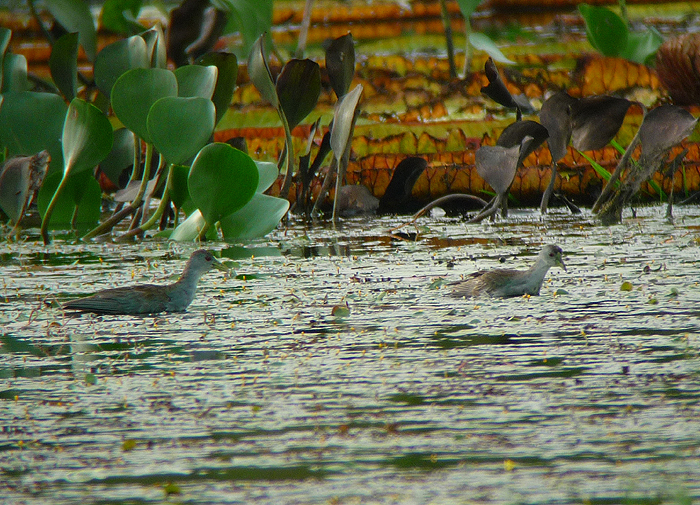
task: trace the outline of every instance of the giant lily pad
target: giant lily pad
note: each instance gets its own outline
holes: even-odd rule
[[[147,120],[149,112],[154,103],[163,97],[177,97],[177,81],[175,75],[169,70],[157,68],[145,69],[137,68],[129,71],[122,75],[116,82],[112,90],[112,106],[115,113],[123,124],[146,142],[151,143],[152,139],[149,133]]]
[[[154,145],[169,163],[183,164],[195,155],[207,143],[213,132],[215,124],[215,108],[211,100],[199,97],[165,97],[154,103],[148,115],[148,125],[149,135]]]
[[[211,225],[241,208],[254,196],[259,180],[258,170],[253,160],[246,154],[224,143],[214,143],[206,146],[200,151],[192,164],[188,179],[188,185],[190,196],[197,207],[201,212],[206,221]]]

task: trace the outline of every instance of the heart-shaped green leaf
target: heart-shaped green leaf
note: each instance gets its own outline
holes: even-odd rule
[[[232,241],[262,237],[275,229],[290,207],[288,200],[257,193],[243,208],[220,220],[220,227],[225,240]]]
[[[80,35],[80,42],[88,59],[94,62],[96,54],[97,36],[93,18],[88,4],[82,0],[45,0],[45,4],[47,8],[58,22],[62,26],[69,32],[78,32]]]
[[[189,199],[189,193],[187,180],[190,168],[189,166],[173,165],[171,168],[168,190],[170,198],[174,206],[178,209],[182,208],[183,204]]]
[[[196,240],[199,236],[200,232],[206,225],[206,221],[199,210],[195,210],[189,215],[187,219],[176,228],[170,235],[170,240],[183,242]],[[211,227],[206,234],[206,238],[209,240],[213,240],[217,238],[217,231],[215,227]]]
[[[301,60],[292,58],[283,68],[277,80],[276,87],[276,92],[281,106],[287,119],[290,129],[296,126],[315,108],[320,94],[321,84],[320,68],[318,64],[308,59]]]
[[[592,6],[584,3],[578,6],[580,12],[586,23],[586,31],[588,39],[593,47],[605,56],[618,56],[624,51],[628,44],[629,30],[624,21],[615,13],[608,8]]]
[[[211,99],[214,103],[216,107],[216,123],[218,124],[228,109],[236,86],[238,67],[238,62],[236,56],[232,53],[215,52],[217,53],[208,53],[204,55],[197,60],[197,64],[206,66],[213,65],[217,67],[218,71],[215,90]]]
[[[218,70],[216,66],[187,65],[178,68],[174,71],[178,84],[178,96],[183,97],[201,97],[208,100],[212,98],[216,85]]]
[[[197,207],[201,212],[207,222],[211,225],[241,208],[253,197],[257,188],[259,179],[258,170],[253,160],[246,154],[224,143],[214,143],[206,146],[199,152],[192,165],[188,178],[188,185],[190,196]]]
[[[105,114],[96,107],[76,97],[71,103],[67,112],[62,135],[62,144],[64,163],[64,174],[76,173],[94,168],[99,163],[110,153],[113,139],[112,126]]]
[[[2,93],[15,92],[20,92],[27,91],[30,87],[27,77],[28,73],[27,61],[24,55],[10,53],[5,55],[2,61],[3,84]]]
[[[78,43],[79,39],[78,32],[66,34],[59,38],[53,45],[49,62],[52,79],[65,98],[72,100],[77,95],[77,69]]]
[[[120,40],[109,45],[103,48],[97,56],[95,61],[94,68],[95,81],[99,89],[105,96],[110,97],[114,83],[126,72],[135,68],[140,68],[144,69],[149,68],[149,60],[148,51],[146,43],[142,37],[136,35],[126,39]]]
[[[211,100],[199,97],[165,97],[154,103],[148,115],[148,125],[149,135],[155,147],[170,163],[183,164],[195,155],[208,141],[214,131],[215,121],[215,108]]]
[[[268,189],[277,179],[279,175],[279,170],[276,163],[269,162],[255,161],[257,167],[259,172],[259,183],[255,193],[262,193]]]
[[[58,95],[50,93],[20,92],[4,95],[4,100],[0,109],[0,144],[8,149],[8,156],[23,155],[27,153],[36,153],[46,149],[51,156],[50,173],[58,170],[62,171],[63,161],[61,145],[60,141],[66,115],[67,107],[63,99]]]
[[[229,18],[223,33],[239,32],[243,39],[243,43],[239,50],[239,57],[243,58],[248,55],[254,43],[259,36],[269,31],[272,25],[273,15],[273,0],[227,0],[216,2],[222,7],[229,12]]]
[[[163,69],[167,68],[167,51],[164,34],[159,24],[156,25],[140,34],[147,44],[148,52],[147,52],[151,68],[159,68]]]
[[[485,34],[477,32],[472,32],[469,36],[469,43],[476,49],[484,51],[495,61],[506,64],[514,64],[515,62],[507,58],[490,38]]]
[[[177,97],[177,81],[173,72],[165,69],[155,68],[145,69],[137,68],[129,71],[124,74],[116,81],[112,90],[112,106],[115,113],[121,122],[138,136],[148,143],[152,142],[148,129],[147,120],[149,112],[154,103],[163,97]]]

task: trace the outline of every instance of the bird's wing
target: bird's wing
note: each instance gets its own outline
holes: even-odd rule
[[[496,269],[494,270],[484,270],[471,273],[464,279],[450,284],[454,286],[453,294],[456,296],[476,296],[482,294],[491,294],[498,291],[505,285],[515,276],[519,275],[522,272],[512,269]]]
[[[105,290],[84,298],[69,301],[62,306],[66,309],[102,314],[145,314],[163,312],[170,299],[166,290],[163,286],[147,285],[118,288]]]

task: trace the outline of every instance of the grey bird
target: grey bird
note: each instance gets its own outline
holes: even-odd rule
[[[61,306],[65,309],[99,314],[130,315],[153,314],[163,312],[184,312],[193,300],[200,277],[212,268],[229,272],[209,251],[202,249],[194,252],[188,261],[182,274],[175,283],[167,285],[157,285],[147,284],[103,290],[90,296],[69,301]]]
[[[529,295],[539,295],[540,289],[547,271],[554,266],[558,266],[566,270],[562,257],[563,250],[555,245],[546,245],[539,254],[535,263],[527,270],[499,269],[480,271],[470,274],[466,279],[450,284],[454,286],[451,296],[458,297],[474,297],[484,295],[495,297],[507,297]]]

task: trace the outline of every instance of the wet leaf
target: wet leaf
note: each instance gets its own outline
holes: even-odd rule
[[[627,46],[620,54],[624,58],[640,64],[649,64],[656,54],[658,49],[664,41],[663,36],[659,33],[657,29],[653,27],[648,27],[645,32],[639,33],[633,32],[629,34]]]
[[[518,167],[522,163],[524,159],[537,149],[549,136],[548,130],[542,125],[534,121],[528,120],[523,120],[512,123],[503,130],[496,144],[506,148],[523,145],[517,163]],[[529,141],[522,143],[527,137],[531,137]]]
[[[143,2],[142,0],[106,0],[103,5],[101,12],[100,19],[101,24],[104,29],[123,34],[130,35],[138,33],[142,31],[143,27],[136,21]]]
[[[53,45],[49,62],[52,79],[65,98],[70,101],[77,95],[77,70],[78,42],[79,38],[78,33],[68,33],[59,38]]]
[[[256,189],[256,193],[262,193],[268,189],[277,179],[279,175],[279,171],[276,164],[271,162],[256,161],[255,162],[259,172],[259,179],[258,188]]]
[[[338,98],[346,94],[350,86],[355,74],[355,56],[354,41],[351,34],[350,33],[332,40],[326,50],[325,54],[326,70],[332,87]]]
[[[331,312],[331,316],[340,318],[349,316],[351,311],[348,305],[337,305],[332,308]]]
[[[283,68],[279,76],[275,87],[277,96],[288,122],[290,129],[296,127],[315,108],[320,94],[321,86],[320,68],[318,64],[308,59],[301,60],[292,58]]]
[[[113,139],[112,126],[107,117],[96,106],[77,98],[72,100],[68,109],[62,135],[62,142],[64,165],[64,175],[90,170],[102,161],[111,151]]]
[[[168,188],[170,198],[174,206],[178,209],[180,209],[189,197],[189,193],[187,181],[190,166],[173,165],[171,168],[170,184]]]

